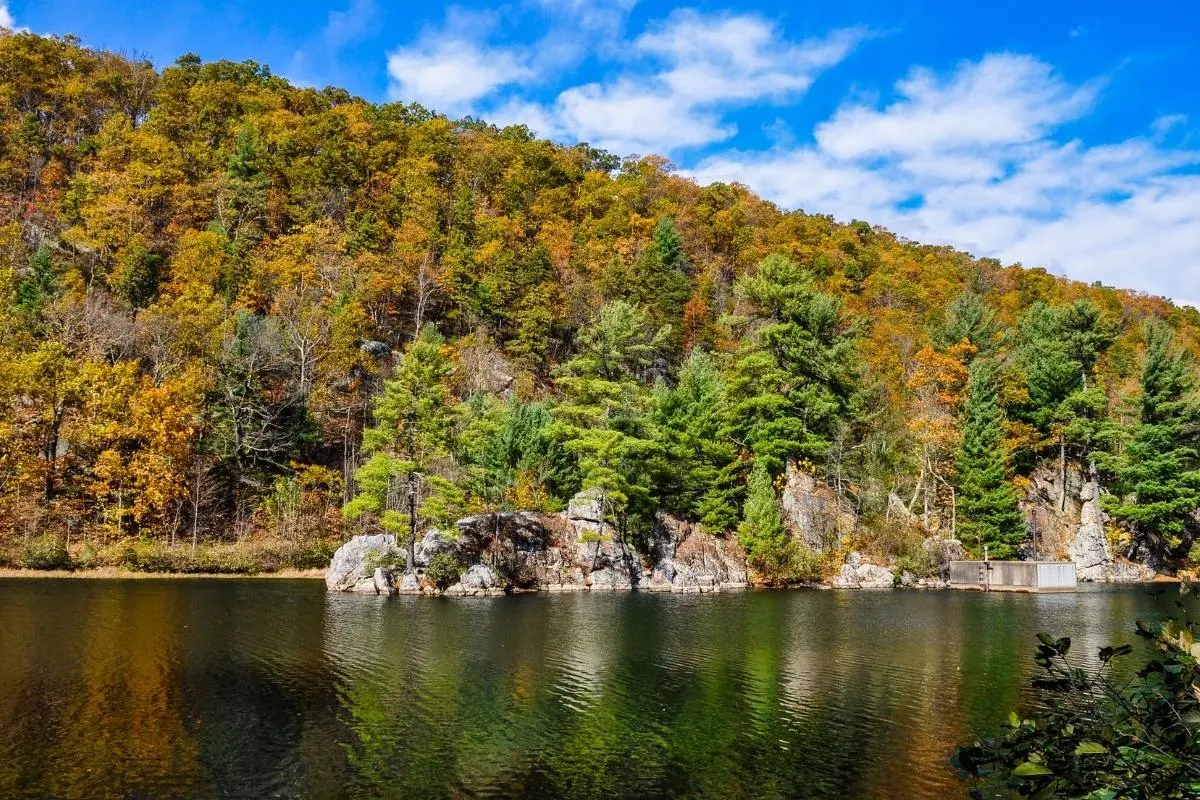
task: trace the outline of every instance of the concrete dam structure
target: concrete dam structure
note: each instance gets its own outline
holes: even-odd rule
[[[1073,592],[1077,591],[1076,578],[1076,565],[1072,562],[1044,561],[951,561],[949,583],[950,588],[982,591],[1043,592]]]

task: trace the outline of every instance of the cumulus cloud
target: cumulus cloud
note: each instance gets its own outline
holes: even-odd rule
[[[920,68],[896,84],[897,101],[881,107],[860,103],[847,103],[814,130],[814,143],[759,152],[724,153],[702,160],[691,173],[700,180],[739,181],[786,206],[881,223],[910,238],[955,245],[979,254],[1042,267],[1082,280],[1124,285],[1134,282],[1141,288],[1189,303],[1200,291],[1200,184],[1200,151],[1166,147],[1158,137],[1182,121],[1168,117],[1148,127],[1153,135],[1100,146],[1056,138],[1062,126],[1090,112],[1099,99],[1100,83],[1074,86],[1060,78],[1049,65],[1028,56],[997,54],[961,66],[945,77]]]
[[[0,2],[0,28],[6,28],[18,32],[28,32],[28,28],[18,26],[6,2]]]
[[[409,102],[417,102],[448,113],[470,112],[475,101],[493,94],[497,89],[531,78],[534,74],[521,51],[500,47],[492,47],[462,38],[446,40],[432,35],[413,46],[399,49],[388,55],[387,68],[390,81],[389,94],[393,99]]]
[[[539,131],[550,136],[554,132],[619,153],[658,153],[666,155],[727,140],[738,132],[728,115],[731,110],[756,102],[780,102],[802,96],[820,72],[844,59],[867,33],[859,29],[839,31],[828,37],[801,42],[788,42],[771,22],[751,14],[706,14],[682,9],[629,42],[628,52],[635,66],[609,80],[566,88],[536,116],[551,123]]]

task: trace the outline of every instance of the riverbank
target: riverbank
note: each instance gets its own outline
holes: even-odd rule
[[[167,576],[242,576],[321,577],[341,540],[312,539],[299,541],[264,537],[248,538],[242,542],[206,543],[193,548],[190,544],[169,544],[150,540],[128,539],[104,542],[86,540],[67,543],[55,536],[42,536],[0,545],[0,574],[36,576],[42,575],[104,577]]]
[[[289,568],[273,572],[213,573],[143,572],[110,567],[73,570],[41,570],[17,568],[0,568],[0,579],[10,578],[33,579],[56,578],[97,579],[188,579],[192,578],[253,579],[269,578],[324,580],[325,569],[321,568],[297,569]]]

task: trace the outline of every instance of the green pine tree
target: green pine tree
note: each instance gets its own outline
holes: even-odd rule
[[[1195,359],[1175,342],[1173,330],[1163,321],[1145,325],[1147,353],[1142,373],[1138,424],[1123,454],[1103,459],[1102,463],[1114,476],[1113,494],[1105,497],[1105,508],[1112,516],[1129,526],[1153,563],[1167,564],[1186,555],[1197,534],[1196,510],[1200,508],[1200,404]]]
[[[855,331],[842,322],[838,301],[813,289],[811,275],[793,261],[778,255],[764,259],[753,274],[738,281],[737,292],[754,310],[758,326],[739,352],[727,385],[725,435],[768,467],[774,475],[782,471],[789,460],[808,459],[817,461],[824,455],[837,428],[850,409],[854,398],[856,374]]]
[[[988,544],[990,556],[1000,559],[1013,559],[1026,536],[1026,527],[1017,503],[1017,494],[1012,483],[1008,457],[1003,445],[1005,414],[999,403],[995,361],[989,359],[977,359],[971,366],[963,417],[961,442],[956,456],[957,480],[958,527],[964,542],[981,550]]]
[[[671,218],[662,218],[655,227],[651,243],[637,264],[634,277],[635,300],[650,312],[652,322],[661,325],[672,325],[678,339],[681,330],[678,324],[682,317],[683,308],[691,294],[692,288],[688,262],[683,247],[683,243]]]
[[[462,502],[460,490],[439,471],[439,465],[449,460],[454,411],[448,382],[453,367],[444,351],[443,340],[430,326],[407,348],[391,379],[385,380],[383,393],[376,397],[373,406],[375,425],[364,430],[362,450],[371,457],[356,471],[357,495],[343,510],[346,518],[357,519],[368,513],[375,515],[384,529],[407,541],[407,571],[415,568],[415,542],[422,522],[449,522],[456,517]]]
[[[765,461],[759,461],[752,468],[747,485],[747,493],[742,522],[738,529],[739,543],[745,551],[750,562],[755,568],[769,577],[776,575],[782,571],[788,560],[790,541],[786,533],[770,470]]]
[[[656,471],[655,485],[657,502],[670,513],[687,518],[700,520],[705,527],[715,531],[729,530],[737,523],[736,497],[725,469],[735,455],[729,443],[721,437],[721,399],[724,383],[713,357],[701,351],[694,351],[683,365],[676,388],[668,388],[662,381],[656,386],[652,413],[655,435],[662,446],[663,457]]]
[[[935,343],[944,350],[966,341],[974,347],[977,355],[986,357],[994,354],[1000,342],[1000,327],[995,318],[995,313],[987,307],[981,295],[968,289],[958,296],[946,310],[941,324],[934,327],[932,332]]]
[[[651,468],[659,449],[648,423],[649,395],[643,382],[657,365],[670,332],[668,328],[654,329],[645,311],[624,301],[615,301],[604,306],[589,325],[579,331],[578,354],[560,369],[556,380],[563,399],[554,409],[550,435],[577,459],[582,488],[598,490],[602,494],[607,514],[622,535],[646,529],[653,515]]]
[[[17,285],[15,295],[17,308],[26,315],[32,318],[39,318],[44,308],[56,298],[58,290],[58,279],[53,266],[51,251],[47,245],[42,244],[34,252],[29,261],[29,269],[26,275]]]

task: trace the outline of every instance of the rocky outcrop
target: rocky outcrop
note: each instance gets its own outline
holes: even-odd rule
[[[1101,507],[1102,490],[1097,480],[1089,477],[1075,464],[1068,462],[1065,475],[1060,462],[1045,462],[1037,467],[1032,474],[1021,507],[1029,524],[1031,540],[1026,555],[1031,558],[1072,560],[1076,565],[1077,578],[1082,581],[1111,582],[1134,582],[1152,579],[1155,573],[1150,568],[1119,557],[1111,551],[1106,530],[1107,518]]]
[[[590,491],[576,496],[565,513],[553,515],[525,512],[502,512],[459,519],[453,531],[428,530],[414,548],[416,571],[397,576],[378,567],[383,560],[403,564],[403,555],[392,536],[357,536],[337,551],[326,578],[329,590],[388,594],[435,594],[440,592],[427,572],[436,557],[444,553],[460,565],[461,573],[442,593],[454,596],[482,596],[522,591],[574,592],[639,590],[677,592],[709,592],[744,587],[749,583],[744,559],[735,539],[711,536],[698,526],[663,515],[653,535],[640,550],[621,540],[616,531],[603,520],[603,496]]]
[[[842,507],[834,490],[794,464],[789,464],[785,477],[785,482],[781,495],[781,508],[785,524],[790,534],[813,552],[824,552],[838,545],[844,537],[853,531],[857,522],[854,515]]]
[[[703,532],[699,526],[664,515],[660,520],[655,544],[658,556],[652,568],[641,575],[638,587],[649,591],[696,592],[708,592],[747,587],[748,577],[744,557],[735,540],[730,538],[719,538]]]
[[[922,547],[931,557],[938,570],[938,576],[941,581],[949,581],[950,561],[964,560],[967,556],[966,551],[961,541],[953,538],[945,538],[934,535],[926,538],[922,543]],[[902,585],[910,585],[901,580]]]
[[[459,596],[500,595],[505,593],[504,589],[495,573],[491,568],[482,564],[476,564],[471,566],[462,574],[458,583],[452,585],[445,590],[445,594]]]
[[[849,554],[839,574],[831,581],[833,588],[868,589],[889,589],[894,587],[896,583],[896,576],[892,571],[880,566],[866,562],[858,552],[854,551]]]
[[[395,537],[390,535],[380,534],[367,536],[355,536],[344,544],[335,552],[325,578],[329,591],[339,591],[379,594],[375,572],[380,563],[398,554]]]

